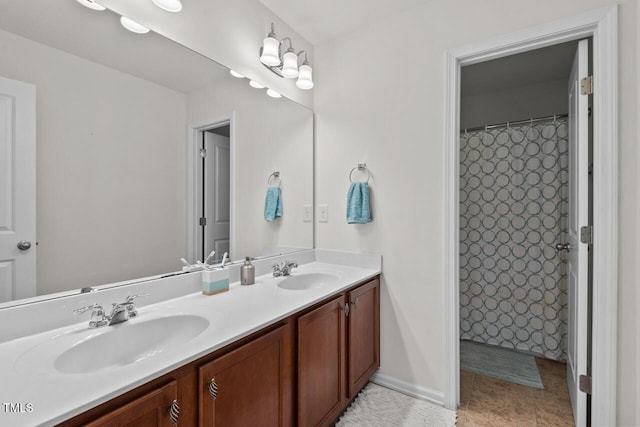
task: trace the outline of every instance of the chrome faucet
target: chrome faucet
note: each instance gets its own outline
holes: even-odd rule
[[[99,304],[96,304],[74,310],[74,314],[80,314],[92,309],[91,319],[89,323],[89,328],[95,328],[107,325],[112,325],[124,322],[131,318],[137,317],[138,313],[134,303],[135,298],[149,295],[146,293],[126,297],[124,302],[120,303],[113,303],[110,315],[105,315],[103,307]]]
[[[281,264],[274,264],[272,267],[273,271],[273,275],[274,277],[285,276],[289,276],[292,269],[298,267],[297,263],[293,261],[286,261]]]

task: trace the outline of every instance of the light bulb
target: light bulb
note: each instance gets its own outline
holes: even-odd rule
[[[182,9],[182,5],[181,0],[152,0],[154,4],[164,10],[171,12],[180,12]]]
[[[106,9],[106,8],[97,3],[92,0],[78,0],[76,1],[84,6],[94,10],[102,11]]]
[[[260,57],[260,61],[264,64],[268,66],[276,66],[280,65],[281,61],[279,57],[279,41],[273,37],[267,36],[263,41],[263,46],[262,53]]]
[[[299,67],[299,76],[296,82],[296,86],[301,89],[306,90],[313,88],[314,84],[312,78],[312,68],[308,64],[304,64]]]
[[[295,52],[290,50],[285,53],[283,57],[283,61],[282,76],[286,78],[294,78],[298,77],[299,72],[297,62],[298,61],[297,56]]]
[[[124,27],[128,30],[135,33],[140,34],[144,34],[149,32],[150,30],[149,29],[126,17],[122,16],[121,15],[120,21],[123,26]]]
[[[264,89],[265,87],[265,86],[253,80],[250,80],[249,85],[254,88],[259,89]]]
[[[280,93],[274,90],[269,88],[266,92],[268,96],[272,97],[273,98],[281,98],[282,96]]]
[[[230,73],[233,77],[240,78],[245,78],[245,76],[241,74],[234,70],[231,70],[230,68]]]

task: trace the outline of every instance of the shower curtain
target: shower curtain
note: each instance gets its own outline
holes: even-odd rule
[[[568,205],[568,153],[568,126],[566,118],[503,128],[460,133],[460,338],[529,352],[556,360],[566,360],[567,312],[566,271],[565,256],[555,249],[555,244],[565,241]]]

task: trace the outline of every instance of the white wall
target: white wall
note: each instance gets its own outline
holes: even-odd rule
[[[262,41],[269,31],[271,22],[275,23],[276,34],[278,38],[291,37],[296,51],[306,50],[311,66],[315,67],[315,60],[312,46],[258,0],[189,0],[183,2],[183,10],[179,13],[169,13],[158,8],[150,1],[110,0],[101,0],[101,4],[142,24],[153,30],[259,82],[280,92],[292,99],[311,108],[313,104],[314,90],[301,90],[296,87],[294,79],[282,79],[263,67],[258,58]]]
[[[618,421],[619,425],[640,425],[640,396],[638,291],[638,184],[638,82],[638,14],[636,1],[584,0],[538,1],[535,8],[507,0],[459,1],[434,0],[406,12],[375,23],[350,34],[315,47],[316,77],[315,105],[316,119],[316,203],[328,203],[331,214],[329,223],[316,223],[316,246],[320,248],[383,253],[381,372],[412,385],[435,398],[441,398],[445,382],[444,338],[443,235],[443,152],[446,66],[446,50],[607,5],[620,3],[620,231]],[[372,172],[373,222],[365,225],[348,225],[340,213],[344,212],[349,170],[359,162],[366,162]],[[409,65],[410,73],[398,71],[397,64]]]
[[[527,119],[551,116],[555,114],[568,114],[568,104],[567,79],[542,83],[488,93],[465,96],[464,89],[461,94],[460,125],[461,129]]]
[[[274,99],[248,86],[247,81],[230,77],[223,82],[196,90],[188,95],[187,110],[187,125],[199,125],[233,113],[235,122],[233,128],[233,151],[235,159],[232,166],[232,176],[235,182],[235,201],[232,209],[235,253],[231,254],[232,259],[265,255],[269,248],[280,247],[313,248],[313,223],[303,221],[303,204],[313,204],[313,116],[312,111],[285,98]],[[275,171],[280,171],[283,211],[282,217],[272,222],[264,220],[264,207],[268,178]]]
[[[34,84],[37,89],[37,259],[38,295],[161,273],[179,267],[179,258],[185,254],[185,143],[185,95],[0,30],[0,75]]]

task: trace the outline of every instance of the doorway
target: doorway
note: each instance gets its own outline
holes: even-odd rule
[[[36,112],[36,87],[31,84],[6,78],[0,76],[0,303],[36,296],[37,291],[36,280]]]
[[[221,262],[224,253],[230,253],[230,127],[228,123],[221,126],[206,130],[201,132],[202,182],[202,210],[199,224],[201,228],[202,242],[201,260],[205,260],[212,251],[216,251],[210,262],[214,263]]]
[[[232,226],[233,204],[233,182],[231,166],[234,149],[233,138],[233,117],[229,115],[190,128],[188,151],[188,258],[189,262],[204,261],[215,250],[214,256],[209,259],[209,264],[220,263],[226,252],[230,258],[234,247]]]
[[[455,409],[459,401],[459,251],[459,145],[460,79],[461,67],[570,41],[593,37],[594,70],[593,75],[595,91],[593,96],[594,110],[598,112],[594,118],[593,147],[594,190],[593,235],[593,268],[592,369],[593,383],[599,386],[592,391],[592,423],[596,425],[615,425],[616,330],[617,230],[617,89],[616,85],[617,65],[616,51],[617,29],[617,10],[614,6],[548,24],[485,42],[450,51],[448,57],[448,73],[445,176],[446,229],[445,234],[446,334],[445,362],[447,366],[446,375],[445,406]]]
[[[571,324],[586,329],[587,323],[571,321],[570,316],[587,312],[587,298],[581,310],[572,310],[575,299],[570,298],[567,280],[568,252],[586,251],[572,242],[572,251],[566,249],[570,219],[570,191],[583,186],[569,185],[577,162],[568,160],[579,155],[577,138],[569,121],[588,120],[586,107],[581,118],[569,106],[577,81],[571,74],[575,61],[588,53],[588,41],[564,43],[463,67],[461,76],[460,187],[460,269],[459,273],[461,389],[462,396],[459,417],[463,426],[467,417],[473,425],[502,420],[508,423],[537,425],[539,420],[556,425],[573,425],[572,405],[577,413],[584,411],[583,396],[569,392],[573,384],[567,372],[567,361],[576,359],[568,347],[577,330],[567,328]],[[487,401],[490,390],[498,385],[511,391]],[[588,149],[587,134],[581,144]]]

